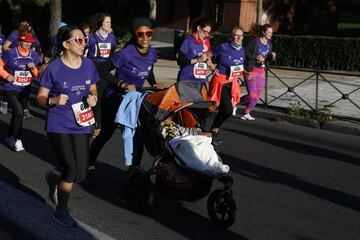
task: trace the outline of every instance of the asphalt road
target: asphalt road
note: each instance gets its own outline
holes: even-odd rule
[[[54,169],[55,162],[44,131],[44,112],[32,106],[36,118],[24,121],[23,142],[27,152],[15,153],[6,148],[3,140],[7,132],[10,115],[0,115],[0,232],[8,239],[164,239],[293,239],[301,240],[329,239],[360,239],[360,137],[293,125],[283,122],[272,122],[261,119],[251,122],[246,122],[233,118],[224,125],[221,135],[224,142],[217,150],[224,162],[231,167],[231,175],[234,179],[233,196],[237,204],[236,223],[228,229],[221,229],[210,222],[206,209],[206,198],[193,202],[180,201],[155,193],[154,207],[145,216],[128,210],[122,198],[121,183],[124,178],[126,169],[123,164],[122,141],[118,131],[104,149],[99,159],[101,163],[98,172],[98,184],[95,188],[84,184],[75,187],[71,200],[72,213],[81,224],[77,229],[64,229],[51,221],[52,206],[47,197],[47,187],[43,176],[47,170]],[[143,161],[143,167],[148,167],[151,160],[146,154]],[[214,183],[213,189],[219,188],[220,184]]]

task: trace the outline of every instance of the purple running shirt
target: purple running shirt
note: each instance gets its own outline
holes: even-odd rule
[[[46,132],[72,134],[86,134],[90,133],[90,127],[83,127],[77,124],[71,105],[80,102],[85,99],[86,99],[89,93],[90,85],[95,84],[100,78],[93,62],[85,57],[81,57],[82,61],[81,66],[77,69],[70,68],[64,64],[60,58],[56,58],[46,69],[40,78],[40,86],[50,90],[50,96],[53,97],[62,94],[68,95],[69,99],[65,105],[57,105],[49,107],[47,113],[46,126],[45,128]]]

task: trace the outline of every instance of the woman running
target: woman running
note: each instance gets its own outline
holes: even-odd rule
[[[8,51],[4,52],[0,60],[0,76],[5,80],[4,89],[5,95],[10,106],[13,110],[10,127],[6,141],[9,147],[13,150],[17,152],[25,150],[22,143],[21,136],[24,114],[24,110],[30,95],[31,85],[30,86],[33,77],[38,78],[38,70],[36,67],[41,61],[37,52],[31,50],[31,44],[37,41],[34,36],[27,32],[21,33],[21,31],[17,38],[18,43],[17,47],[12,48]]]
[[[245,50],[242,43],[244,33],[241,27],[233,27],[232,33],[230,41],[217,46],[213,48],[212,53],[217,61],[217,66],[213,77],[210,82],[209,89],[209,100],[215,101],[218,107],[218,112],[215,116],[212,131],[214,133],[213,140],[213,144],[219,144],[221,142],[217,135],[220,127],[232,114],[234,106],[240,102],[240,91],[239,78],[243,72],[243,66],[245,59]]]
[[[184,81],[188,80],[199,81],[205,84],[207,67],[209,66],[213,71],[213,67],[211,59],[207,53],[210,49],[210,43],[209,39],[212,26],[211,22],[205,18],[201,18],[194,22],[192,29],[192,34],[185,37],[185,39],[180,48],[177,61],[180,68],[177,79],[177,81]]]
[[[248,102],[244,115],[242,115],[241,119],[246,120],[256,120],[250,114],[251,110],[255,107],[260,98],[262,93],[265,86],[265,69],[268,64],[268,60],[274,60],[276,56],[276,52],[272,52],[272,47],[271,40],[273,33],[273,28],[268,24],[261,25],[254,25],[250,31],[250,32],[253,37],[247,45],[246,50],[246,59],[244,67],[245,69],[245,79],[248,95],[242,97],[241,102]]]
[[[95,178],[95,172],[96,160],[103,147],[112,136],[116,128],[116,124],[114,123],[115,117],[120,105],[125,89],[132,90],[136,90],[136,88],[141,88],[146,79],[152,87],[158,87],[153,72],[153,66],[157,61],[156,50],[149,45],[153,35],[152,23],[147,19],[143,18],[139,18],[134,20],[131,26],[132,39],[125,48],[115,54],[108,63],[104,64],[100,69],[100,73],[107,81],[113,83],[104,91],[101,113],[102,116],[101,121],[102,128],[99,135],[95,138],[91,145],[90,152],[90,159],[88,175],[88,180],[94,184]],[[134,165],[139,165],[142,156],[143,148],[143,142],[138,132],[136,131],[133,142],[134,148],[132,163]],[[114,69],[116,69],[115,77],[109,73]]]
[[[90,17],[89,21],[91,33],[89,35],[89,40],[87,52],[87,56],[94,61],[97,67],[99,63],[110,61],[110,58],[114,53],[117,48],[117,39],[112,31],[111,22],[111,15],[107,13],[98,13]],[[94,137],[98,135],[101,129],[101,106],[102,94],[104,90],[109,84],[103,79],[97,82],[97,87],[99,99],[99,103],[94,109],[95,116],[96,122],[95,126]]]
[[[3,47],[3,51],[7,51],[13,48],[18,46],[18,39],[19,33],[29,32],[35,39],[36,41],[31,44],[31,50],[32,50],[36,51],[39,55],[41,52],[41,45],[39,41],[36,37],[36,35],[32,27],[28,21],[21,21],[19,25],[18,29],[15,30],[9,35],[4,43]],[[29,119],[34,117],[33,116],[30,111],[29,108],[29,102],[30,94],[26,104],[23,115],[25,119]]]
[[[100,79],[93,62],[85,57],[83,57],[83,52],[87,42],[87,39],[78,27],[68,25],[59,29],[57,37],[58,51],[63,51],[62,55],[49,64],[40,78],[40,87],[37,96],[37,101],[39,105],[43,107],[47,106],[46,129],[49,142],[54,152],[61,170],[60,177],[50,171],[46,175],[46,179],[49,185],[49,196],[51,201],[57,205],[53,219],[64,227],[72,227],[76,225],[76,221],[69,213],[68,208],[68,204],[73,184],[82,181],[85,177],[89,156],[89,148],[90,126],[95,122],[93,113],[91,107],[95,106],[97,102],[96,82]]]

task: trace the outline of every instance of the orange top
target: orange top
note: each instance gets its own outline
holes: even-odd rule
[[[3,59],[0,58],[0,75],[3,79],[7,80],[10,74],[4,69],[5,62],[4,64]],[[18,46],[17,48],[19,52],[21,55],[26,57],[27,56],[30,54],[30,48],[29,50],[25,50]],[[35,67],[31,69],[30,70],[34,78],[35,76],[35,78],[39,77],[39,70]]]

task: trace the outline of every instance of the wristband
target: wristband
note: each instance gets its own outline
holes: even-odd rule
[[[47,103],[48,103],[48,106],[51,106],[55,104],[52,102],[52,98],[50,96]]]

